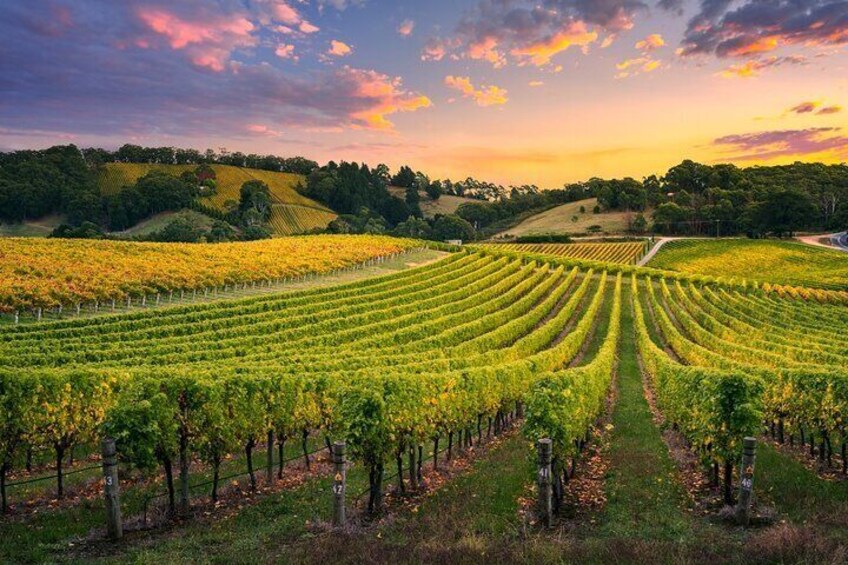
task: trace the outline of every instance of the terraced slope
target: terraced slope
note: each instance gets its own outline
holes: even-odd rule
[[[635,264],[644,255],[646,248],[646,242],[619,242],[617,243],[579,243],[557,244],[493,244],[481,246],[496,249],[500,249],[525,253],[553,255],[563,257],[624,264]]]

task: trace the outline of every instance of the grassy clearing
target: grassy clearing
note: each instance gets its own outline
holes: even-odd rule
[[[210,229],[214,220],[207,216],[193,210],[186,209],[174,212],[162,212],[151,217],[126,230],[118,232],[112,232],[111,235],[122,238],[145,237],[160,231],[173,221],[182,218],[187,220],[204,229]]]
[[[437,214],[444,214],[442,215],[454,214],[459,206],[465,203],[478,203],[482,201],[478,200],[450,195],[442,195],[438,200],[434,201],[429,198],[425,192],[419,190],[420,206],[423,214],[427,217],[433,217]],[[405,188],[397,187],[389,187],[389,191],[392,195],[405,200]]]
[[[550,234],[579,234],[586,233],[589,227],[595,225],[601,226],[601,233],[616,234],[626,233],[629,221],[637,214],[633,212],[611,212],[594,214],[593,210],[598,200],[593,198],[574,202],[555,207],[539,214],[534,215],[499,235],[507,237],[517,237],[527,235]],[[646,218],[650,212],[645,212]],[[585,211],[580,211],[581,206]]]
[[[49,215],[37,220],[32,220],[20,223],[0,223],[0,237],[47,237],[57,227],[65,221],[62,215]]]
[[[679,240],[666,243],[646,266],[689,273],[758,281],[763,282],[839,290],[848,289],[848,256],[843,252],[810,246],[799,242],[767,240],[727,239],[723,240]]]

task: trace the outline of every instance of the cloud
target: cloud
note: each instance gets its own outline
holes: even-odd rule
[[[352,94],[354,98],[361,100],[366,107],[362,111],[354,112],[350,115],[355,127],[372,129],[389,130],[393,128],[393,124],[386,118],[390,115],[405,112],[411,112],[432,106],[431,100],[426,96],[409,92],[403,89],[401,80],[374,71],[357,69],[346,67],[339,74],[354,85]]]
[[[327,54],[332,56],[339,57],[344,57],[350,55],[352,52],[352,48],[344,42],[336,40],[331,40],[330,44],[330,48],[328,49]]]
[[[822,103],[818,101],[806,101],[798,104],[787,110],[787,113],[793,113],[798,115],[811,114],[815,113],[815,115],[831,115],[839,113],[842,109],[841,106],[833,105],[822,107]]]
[[[506,90],[496,86],[481,86],[479,89],[474,87],[469,77],[447,75],[444,80],[445,85],[462,93],[463,97],[473,99],[478,106],[485,107],[496,105],[502,105],[507,103],[508,99]]]
[[[650,73],[660,68],[662,62],[652,59],[648,56],[643,57],[628,59],[616,65],[618,72],[614,77],[619,79],[644,73]]]
[[[283,133],[279,131],[272,129],[267,126],[263,124],[248,124],[245,129],[251,134],[256,135],[271,137],[278,137]]]
[[[732,155],[731,159],[738,161],[766,161],[782,157],[801,157],[822,154],[826,154],[840,158],[848,157],[848,137],[841,134],[841,128],[822,127],[796,130],[781,130],[723,136],[712,141],[713,146],[723,148]]]
[[[503,67],[511,60],[519,64],[548,65],[553,57],[575,45],[585,49],[605,34],[603,45],[608,46],[617,33],[632,28],[634,16],[648,7],[643,1],[637,0],[480,0],[473,8],[465,13],[452,33],[445,37],[430,38],[422,52],[422,59],[439,61],[450,53],[457,57],[489,62],[494,67]]]
[[[644,52],[650,52],[665,46],[666,44],[661,34],[651,34],[644,39],[639,41],[635,44],[635,48]]]
[[[232,52],[237,48],[254,46],[257,40],[253,33],[256,27],[245,15],[235,14],[215,14],[197,13],[191,20],[162,8],[142,6],[136,12],[137,17],[149,33],[145,33],[136,38],[135,45],[142,48],[149,48],[155,46],[162,39],[174,50],[184,50],[189,54],[189,58],[195,65],[208,68],[217,72],[223,71]]]
[[[789,109],[789,112],[797,114],[813,113],[820,104],[819,102],[814,102],[803,102]]]
[[[510,51],[511,55],[526,62],[539,67],[549,65],[552,57],[568,49],[573,46],[586,47],[597,40],[598,36],[597,32],[588,31],[584,23],[575,21],[569,28],[561,31],[552,37],[544,40],[520,47],[516,47]]]
[[[421,60],[426,61],[441,61],[447,54],[449,47],[448,43],[446,40],[439,38],[430,38],[421,50]]]
[[[719,57],[743,57],[771,52],[785,46],[801,46],[808,47],[842,45],[848,42],[848,0],[743,0],[739,3],[728,0],[701,0],[699,12],[690,20],[682,44],[681,55],[713,54]]]
[[[413,32],[415,26],[415,22],[411,19],[407,19],[400,23],[397,29],[397,33],[402,36],[406,37],[410,36]]]
[[[283,59],[289,59],[294,61],[298,61],[298,56],[294,53],[295,45],[287,44],[279,44],[274,53],[279,57]]]
[[[781,57],[774,56],[764,59],[756,59],[750,60],[744,63],[731,65],[718,73],[716,74],[723,78],[750,78],[759,76],[762,71],[771,68],[789,64],[796,65],[801,65],[806,64],[806,59],[802,56],[791,56]]]
[[[364,4],[364,0],[317,0],[320,7],[329,5],[339,11],[344,11],[347,7],[352,6],[360,6]]]
[[[289,49],[290,42],[270,41],[278,24],[267,2],[246,3],[238,0],[170,0],[167,9],[141,5],[138,1],[81,0],[72,4],[73,33],[46,33],[41,28],[26,24],[44,15],[41,6],[24,0],[15,0],[15,7],[0,22],[4,56],[0,57],[0,86],[3,102],[0,106],[0,129],[20,131],[70,131],[89,138],[152,139],[167,143],[172,138],[213,140],[259,134],[257,128],[247,129],[246,124],[262,125],[273,131],[295,128],[305,131],[335,131],[341,128],[392,131],[392,116],[425,108],[432,104],[424,94],[405,88],[401,78],[366,68],[311,68],[302,72],[277,62],[280,56],[295,56],[298,48]],[[268,44],[271,62],[255,49]]]
[[[533,80],[528,83],[528,86],[533,87],[540,87],[544,85],[544,82],[540,80]]]

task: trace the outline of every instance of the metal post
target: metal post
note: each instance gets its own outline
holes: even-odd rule
[[[338,441],[334,443],[332,453],[334,468],[333,493],[334,497],[333,514],[333,524],[337,527],[342,527],[345,523],[345,501],[346,479],[345,459],[346,445],[344,441]]]
[[[119,494],[119,486],[117,464],[117,457],[115,440],[111,438],[104,438],[102,441],[102,463],[104,478],[104,493],[108,535],[110,539],[115,540],[122,538],[123,534],[121,512]]]
[[[546,527],[551,527],[553,523],[552,477],[551,469],[552,453],[552,441],[547,438],[539,439],[537,444],[538,456],[538,481],[539,499],[538,501],[540,518]]]
[[[750,512],[753,490],[755,460],[757,438],[749,437],[745,437],[743,441],[743,454],[740,472],[740,482],[739,501],[736,512],[737,516],[737,520],[742,526],[748,527],[750,520]]]

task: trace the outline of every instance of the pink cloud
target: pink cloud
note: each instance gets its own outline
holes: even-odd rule
[[[193,21],[185,19],[164,9],[143,7],[137,11],[138,18],[148,30],[166,41],[171,48],[177,50],[185,50],[189,58],[195,65],[208,68],[217,72],[223,71],[234,49],[256,45],[256,38],[251,34],[255,29],[254,23],[242,15],[221,15],[205,16]],[[135,41],[138,47],[147,48],[151,46],[151,38],[142,37]]]
[[[275,54],[279,57],[283,59],[288,59],[296,61],[298,60],[298,56],[294,53],[295,45],[287,44],[281,44],[275,49]]]
[[[262,136],[273,137],[279,137],[281,134],[281,132],[270,128],[263,124],[247,124],[246,129],[249,133]]]
[[[319,31],[320,28],[306,21],[300,23],[298,28],[302,33],[307,34],[311,34]]]

